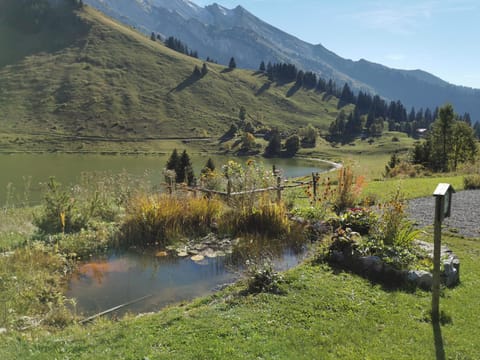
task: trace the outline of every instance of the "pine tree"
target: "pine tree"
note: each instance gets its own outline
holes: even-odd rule
[[[246,110],[244,106],[241,106],[239,112],[239,118],[241,121],[245,121],[246,117]]]
[[[270,139],[268,144],[265,150],[265,156],[269,157],[273,157],[279,155],[281,151],[281,138],[278,129],[273,129],[275,130],[272,130]]]
[[[206,75],[208,72],[208,68],[206,63],[203,63],[202,67],[201,72],[202,77]]]
[[[263,60],[260,64],[259,69],[260,72],[265,73],[266,69],[266,67],[264,62]]]
[[[204,168],[208,169],[213,172],[213,170],[214,172],[216,167],[212,159],[210,158],[209,158],[206,163]]]
[[[437,146],[440,153],[439,162],[439,168],[444,171],[448,171],[448,153],[451,143],[450,144],[451,135],[453,128],[455,116],[454,111],[452,105],[448,104],[439,110],[438,114],[438,118],[435,122],[433,131],[435,142],[436,147]]]
[[[176,178],[177,183],[181,183],[184,182],[188,184],[189,186],[193,186],[194,184],[194,176],[193,169],[190,158],[186,150],[184,150],[181,155],[180,157],[179,164],[179,168],[177,174],[177,180]]]
[[[236,68],[236,63],[234,57],[232,57],[229,62],[229,66],[228,64],[229,69],[233,70],[234,69]]]
[[[202,74],[201,71],[197,65],[195,65],[192,75],[195,77],[201,77]]]
[[[474,131],[475,134],[478,139],[480,139],[480,122],[476,122],[473,127]]]
[[[174,149],[168,160],[166,164],[166,169],[169,170],[175,171],[176,175],[178,171],[180,163],[180,159],[178,155],[177,149]]]

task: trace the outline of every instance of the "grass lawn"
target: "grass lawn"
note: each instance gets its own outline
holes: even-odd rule
[[[0,355],[3,359],[24,358],[47,359],[89,359],[93,358],[112,359],[222,359],[226,358],[239,359],[422,359],[480,359],[478,333],[480,298],[480,240],[446,237],[444,241],[458,254],[462,262],[461,284],[457,288],[444,290],[440,303],[447,321],[441,326],[434,329],[429,321],[430,293],[418,290],[414,292],[386,289],[353,274],[335,270],[326,265],[307,263],[285,273],[284,295],[263,294],[243,296],[238,293],[246,286],[240,283],[213,296],[168,308],[156,314],[114,322],[102,321],[85,327],[75,326],[55,334],[33,333],[28,335],[11,333],[3,336]]]

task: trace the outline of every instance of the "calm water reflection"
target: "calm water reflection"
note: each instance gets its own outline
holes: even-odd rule
[[[260,257],[266,253],[273,257],[275,267],[280,270],[285,270],[294,266],[305,258],[307,251],[307,246],[302,244],[291,244],[277,243],[274,250],[267,246],[256,246],[250,254],[245,250],[249,245],[244,243],[230,255],[222,257],[206,258],[200,262],[193,261],[190,257],[180,258],[172,255],[162,256],[162,252],[152,249],[146,250],[132,249],[123,253],[114,254],[101,258],[94,258],[80,266],[78,272],[72,277],[66,297],[77,299],[77,311],[84,315],[91,315],[150,294],[149,298],[118,311],[114,314],[119,316],[128,311],[134,313],[155,311],[169,304],[191,299],[212,293],[221,285],[233,282],[240,277],[246,258]]]
[[[73,184],[78,183],[83,172],[109,172],[115,174],[125,171],[134,176],[142,176],[148,170],[148,177],[152,184],[158,184],[163,180],[162,171],[167,160],[168,155],[146,156],[126,156],[88,155],[50,154],[35,155],[31,154],[17,154],[15,155],[0,155],[0,206],[4,204],[9,193],[11,203],[21,203],[27,198],[32,203],[37,203],[41,198],[41,188],[40,183],[48,181],[49,177],[53,176],[60,182],[64,184]],[[258,161],[263,162],[265,166],[269,168],[274,164],[281,169],[286,177],[295,177],[326,170],[329,166],[321,162],[301,159],[268,159],[258,158]],[[209,155],[197,155],[191,157],[196,175],[205,164]],[[230,159],[246,162],[247,158],[231,158],[223,156],[211,156],[218,168]],[[25,183],[31,184],[27,188],[27,193],[25,194]]]

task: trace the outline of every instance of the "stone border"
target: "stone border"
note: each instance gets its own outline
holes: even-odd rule
[[[390,265],[386,264],[377,256],[359,256],[355,254],[346,254],[340,251],[333,251],[331,257],[332,261],[342,265],[357,273],[376,279],[380,279],[384,281],[398,283],[409,283],[427,290],[431,289],[433,280],[433,276],[431,272],[420,270],[399,270]],[[441,278],[442,283],[448,287],[452,287],[456,285],[460,282],[460,259],[448,248],[442,245],[441,252],[441,256],[443,267]],[[433,244],[421,241],[415,241],[415,243],[422,252],[425,252],[426,256],[433,259]]]

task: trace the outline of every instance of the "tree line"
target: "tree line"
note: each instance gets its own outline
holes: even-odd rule
[[[81,8],[84,6],[83,0],[60,0],[55,3],[47,0],[2,0],[0,3],[0,14],[2,14],[6,22],[12,27],[14,27],[26,33],[38,33],[43,29],[49,27],[54,28],[59,27],[61,21],[69,11]],[[66,21],[71,21],[67,19]]]

